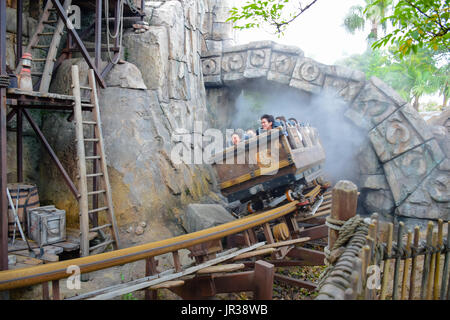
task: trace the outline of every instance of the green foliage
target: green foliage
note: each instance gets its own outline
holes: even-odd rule
[[[366,21],[369,21],[371,25],[371,29],[368,38],[369,42],[378,39],[378,33],[379,25],[385,31],[386,31],[387,26],[384,20],[388,9],[392,2],[391,0],[381,0],[377,1],[377,4],[373,4],[374,0],[365,0],[366,4],[365,7],[358,5],[351,7],[348,12],[344,19],[344,26],[349,32],[353,34],[357,30],[364,30],[365,28]]]
[[[378,48],[398,43],[398,52],[400,57],[413,53],[417,53],[419,49],[425,47],[436,52],[440,49],[444,48],[448,51],[450,49],[449,40],[449,24],[450,10],[448,0],[399,0],[392,3],[392,14],[384,18],[383,22],[389,21],[393,27],[393,31],[374,43],[372,48]],[[384,0],[375,0],[365,8],[369,10],[375,6]]]
[[[124,300],[137,300],[136,296],[135,298],[133,294],[133,293],[130,292],[130,293],[122,295],[121,299]]]
[[[412,103],[416,109],[418,108],[419,98],[426,94],[440,93],[449,96],[450,93],[448,85],[449,64],[445,63],[440,66],[437,62],[434,55],[434,51],[426,48],[419,49],[417,53],[406,56],[399,55],[397,47],[391,47],[389,51],[376,50],[368,51],[361,55],[355,55],[336,63],[365,72],[367,77],[375,76],[383,80],[393,88],[406,100]]]
[[[298,17],[305,11],[311,7],[317,0],[311,0],[304,8],[300,1],[298,2],[298,6],[294,12],[287,12],[286,7],[290,0],[249,0],[241,7],[233,7],[230,11],[231,17],[226,21],[231,21],[235,23],[239,22],[243,22],[243,25],[235,25],[234,28],[241,29],[259,28],[261,24],[265,24],[275,28],[275,33],[282,34],[288,24],[295,20]]]

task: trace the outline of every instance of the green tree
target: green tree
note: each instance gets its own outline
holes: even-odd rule
[[[384,19],[390,6],[392,2],[391,0],[380,0],[376,5],[372,5],[373,0],[365,0],[366,6],[364,7],[360,5],[352,6],[349,10],[344,19],[344,26],[346,30],[353,34],[357,30],[364,30],[368,20],[370,23],[370,32],[367,38],[369,46],[379,39],[379,29],[381,25],[382,31],[386,31],[387,25]]]
[[[449,4],[448,0],[397,0],[392,3],[392,14],[383,18],[383,22],[389,21],[393,28],[391,32],[373,44],[374,49],[391,44],[398,43],[398,50],[401,57],[405,56],[411,52],[417,52],[419,48],[425,47],[437,51],[441,48],[445,48],[448,52],[450,48],[449,41],[449,32],[450,28],[449,24],[450,12]],[[368,11],[385,0],[375,0],[367,6],[365,10]]]
[[[419,108],[420,98],[427,94],[433,94],[438,92],[445,97],[443,104],[445,106],[448,100],[449,93],[448,82],[448,63],[439,67],[434,57],[434,51],[426,48],[419,49],[417,53],[406,56],[399,56],[397,47],[392,47],[386,52],[378,49],[366,52],[361,55],[355,55],[337,62],[339,64],[365,72],[368,77],[375,76],[381,79],[387,83],[399,93],[403,98],[411,103],[417,111]]]
[[[226,21],[231,21],[235,23],[240,22],[244,22],[244,25],[235,25],[234,28],[239,29],[247,29],[259,27],[263,24],[268,25],[274,29],[275,33],[282,34],[286,27],[317,2],[319,0],[301,1],[297,1],[297,6],[291,12],[292,6],[288,6],[289,2],[295,2],[288,0],[249,0],[241,7],[233,7],[230,11],[231,17]]]

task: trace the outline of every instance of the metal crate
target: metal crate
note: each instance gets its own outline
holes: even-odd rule
[[[53,206],[47,206],[43,207],[39,207],[28,211],[28,224],[29,236],[32,240],[36,241],[39,246],[60,242],[66,240],[66,215],[65,210],[58,209]]]

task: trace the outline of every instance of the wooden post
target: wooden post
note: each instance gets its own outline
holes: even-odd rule
[[[436,257],[436,253],[432,253],[430,262],[428,280],[426,291],[427,290],[426,297],[427,301],[432,299],[433,289],[433,285],[435,270]],[[433,232],[432,237],[432,247],[434,248],[436,247],[437,239],[437,232]]]
[[[357,186],[350,181],[340,180],[332,190],[332,195],[331,218],[342,221],[346,221],[355,216],[356,212],[357,204],[357,199],[358,195]],[[328,235],[328,247],[330,251],[333,246],[339,235],[339,231],[330,228]]]
[[[254,275],[255,291],[254,289],[255,297],[254,295],[255,300],[272,300],[273,291],[274,271],[274,267],[273,265],[262,260],[258,260],[255,264]]]
[[[448,290],[448,285],[449,273],[448,271],[449,267],[450,253],[446,251],[445,256],[445,258],[444,262],[442,279],[441,284],[440,297],[441,301],[446,299],[446,295],[447,289],[450,293],[450,290]],[[447,225],[448,230],[447,235],[447,248],[449,248],[450,246],[450,222],[448,222]]]
[[[266,240],[268,244],[274,243],[273,235],[270,227],[269,223],[265,223],[263,226],[264,233]]]
[[[435,300],[439,300],[439,287],[440,269],[440,265],[441,253],[439,252],[437,253],[436,254],[436,259],[435,264],[436,262],[434,279],[433,298]],[[440,248],[444,247],[443,246],[443,220],[439,218],[438,223],[438,237],[437,241]]]
[[[421,292],[420,298],[423,300],[426,298],[427,289],[428,285],[428,278],[430,270],[430,265],[431,255],[430,253],[426,253],[424,258],[423,271],[422,277]],[[429,248],[432,244],[433,228],[434,224],[430,221],[427,226],[426,243],[426,244]]]
[[[181,264],[178,251],[173,251],[172,254],[174,262],[175,271],[177,272],[181,272]]]
[[[414,238],[413,245],[414,251],[412,251],[413,255],[412,255],[410,283],[409,301],[414,299],[415,291],[415,278],[417,262],[417,255],[416,251],[418,247],[420,238],[420,229],[417,225],[414,230]]]
[[[60,295],[59,280],[53,280],[52,283],[52,296],[53,300],[60,300]]]
[[[390,267],[391,259],[386,259],[384,262],[383,276],[382,283],[380,300],[385,300],[387,295],[387,288],[389,280],[390,272]],[[392,251],[393,231],[393,224],[389,222],[388,226],[388,230],[387,251],[387,256],[391,256]]]
[[[78,66],[74,65],[72,68],[72,83],[73,95],[75,99],[74,115],[76,120],[76,130],[78,165],[79,183],[78,187],[80,191],[81,196],[79,200],[79,204],[80,230],[81,234],[80,241],[80,252],[82,257],[89,256],[89,241],[88,237],[89,231],[88,203],[87,192],[88,194],[87,185],[85,155],[85,151],[83,131],[82,114],[80,90]]]
[[[393,295],[392,299],[394,300],[398,300],[399,290],[399,285],[398,287],[399,282],[400,266],[401,261],[401,257],[397,257],[395,261],[394,269],[393,290]],[[401,249],[404,226],[404,222],[400,222],[398,227],[397,240],[397,250],[398,252],[400,247]]]
[[[409,267],[411,260],[411,258],[407,258],[404,262],[403,272],[402,285],[401,296],[401,300],[405,300],[406,298],[406,286],[407,278]],[[408,232],[406,248],[407,253],[411,252],[412,232]]]
[[[151,276],[157,274],[157,262],[154,257],[150,257],[145,259],[145,263],[146,267],[145,275],[146,277]],[[152,290],[148,288],[146,289],[145,290],[145,300],[157,300],[157,290]]]
[[[47,300],[51,299],[49,297],[49,289],[48,282],[43,282],[42,285],[42,290],[43,300]]]

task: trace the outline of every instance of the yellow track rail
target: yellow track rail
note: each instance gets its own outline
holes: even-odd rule
[[[260,214],[250,216],[214,227],[164,240],[154,242],[137,246],[91,256],[74,259],[17,270],[0,271],[0,291],[33,285],[49,281],[62,279],[71,276],[66,271],[69,266],[76,265],[80,268],[81,273],[87,273],[129,263],[175,251],[181,249],[190,247],[197,244],[226,237],[263,224],[279,218],[296,210],[296,206],[298,202],[298,200]]]

